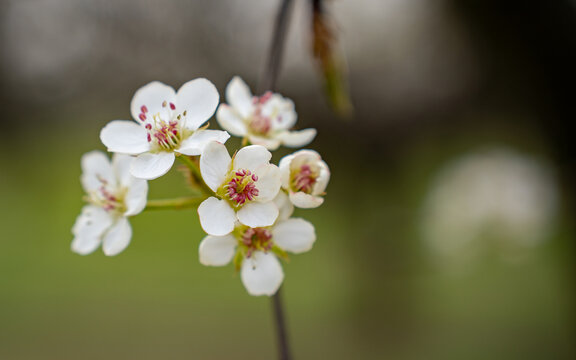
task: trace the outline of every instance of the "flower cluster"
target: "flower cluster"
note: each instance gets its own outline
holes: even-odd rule
[[[226,98],[229,104],[219,104],[219,95],[214,85],[206,79],[195,79],[184,84],[178,91],[160,82],[152,82],[136,91],[131,103],[131,113],[134,121],[114,120],[104,127],[100,134],[101,141],[113,155],[111,162],[102,152],[96,151],[85,154],[82,159],[82,182],[88,204],[84,207],[73,228],[72,251],[84,255],[93,252],[101,243],[104,254],[111,256],[122,252],[131,240],[132,230],[127,218],[138,214],[154,202],[147,200],[148,181],[166,174],[178,158],[188,167],[192,185],[203,194],[189,203],[199,204],[197,210],[202,228],[208,234],[201,242],[199,248],[200,263],[210,266],[221,266],[233,262],[247,291],[253,295],[272,295],[279,289],[284,277],[279,259],[287,259],[287,252],[300,253],[310,250],[316,239],[314,226],[304,219],[292,217],[295,208],[314,208],[322,205],[330,174],[329,167],[314,150],[300,150],[281,159],[278,166],[271,163],[272,152],[280,146],[301,147],[311,142],[316,135],[316,129],[293,130],[297,117],[293,102],[279,94],[268,92],[261,96],[253,96],[248,87],[239,77],[233,77],[226,89]],[[244,146],[230,156],[225,144],[231,135],[242,137]],[[224,130],[209,130],[206,122],[215,114],[218,123]],[[169,207],[172,202],[164,200],[162,205]]]

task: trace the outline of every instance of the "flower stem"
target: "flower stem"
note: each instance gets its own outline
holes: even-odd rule
[[[182,155],[177,157],[180,161],[184,163],[190,170],[193,177],[195,181],[200,187],[203,192],[207,195],[212,195],[213,191],[208,187],[204,181],[199,168],[197,164],[191,159],[188,156]]]
[[[283,0],[276,16],[274,32],[271,42],[267,66],[266,71],[259,85],[260,94],[266,91],[275,91],[276,83],[279,74],[285,41],[293,0]],[[281,360],[291,360],[288,342],[283,306],[281,299],[281,289],[279,289],[272,297],[273,306],[275,318],[279,358]]]
[[[282,300],[281,297],[281,288],[272,296],[273,308],[276,323],[277,339],[279,358],[281,360],[290,360],[291,358],[290,352],[288,344],[287,334]]]
[[[184,198],[166,199],[149,200],[146,205],[145,210],[150,210],[173,209],[183,209],[197,207],[200,203],[206,199],[205,197],[182,197]]]

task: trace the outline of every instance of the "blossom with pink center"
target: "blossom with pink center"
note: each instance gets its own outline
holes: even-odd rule
[[[278,167],[269,163],[272,154],[265,148],[259,145],[253,145],[242,148],[231,158],[225,146],[217,142],[211,142],[205,148],[200,158],[200,170],[204,181],[216,195],[207,199],[199,206],[198,211],[202,228],[210,235],[221,236],[230,233],[234,228],[236,221],[251,227],[263,227],[272,225],[278,216],[278,209],[273,200],[280,190],[280,173]]]
[[[279,94],[268,92],[259,97],[253,96],[249,88],[241,78],[237,76],[231,80],[226,89],[226,97],[228,104],[221,104],[216,115],[217,120],[221,127],[233,135],[246,138],[250,143],[264,146],[270,150],[275,150],[281,145],[289,147],[300,147],[306,145],[312,141],[316,135],[316,129],[308,129],[297,131],[288,131],[295,125],[297,117],[292,100],[283,97]]]
[[[72,230],[74,237],[71,247],[74,252],[83,255],[91,253],[101,245],[105,255],[112,256],[121,252],[129,245],[132,234],[132,230],[127,218],[141,212],[145,208],[148,189],[147,181],[133,177],[129,171],[132,159],[129,155],[115,154],[111,162],[105,154],[99,151],[93,151],[84,155],[81,161],[83,173],[80,180],[87,195],[86,199],[89,204],[84,207]]]
[[[136,92],[131,103],[131,113],[136,122],[121,120],[114,120],[104,127],[100,134],[100,138],[109,151],[123,154],[136,155],[131,167],[131,173],[136,177],[144,179],[155,179],[167,173],[174,163],[175,156],[180,154],[194,156],[200,154],[207,143],[213,141],[224,143],[230,137],[227,132],[219,130],[208,130],[200,127],[214,114],[219,102],[219,94],[211,82],[202,78],[186,82],[177,92],[171,87],[157,81],[149,83]]]
[[[291,202],[296,206],[302,208],[314,208],[319,206],[324,202],[323,196],[330,177],[330,171],[327,165],[316,151],[310,150],[301,150],[284,157],[280,160],[279,165],[282,183],[282,188],[287,191]]]
[[[274,225],[267,227],[248,227],[238,223],[232,233],[224,236],[206,236],[202,241],[199,247],[199,257],[202,264],[208,266],[223,266],[233,261],[236,267],[240,272],[242,282],[249,294],[256,296],[263,295],[273,295],[283,282],[284,274],[278,257],[286,257],[286,252],[301,253],[311,250],[316,238],[314,226],[309,222],[300,218],[290,218],[293,208],[283,192],[280,192],[274,202],[280,207],[280,214]]]

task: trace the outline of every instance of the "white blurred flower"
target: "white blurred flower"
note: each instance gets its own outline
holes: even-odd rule
[[[425,202],[422,232],[424,239],[433,251],[446,259],[451,259],[464,264],[479,252],[485,252],[491,247],[495,247],[499,253],[512,261],[525,255],[525,251],[544,241],[550,234],[551,227],[557,208],[557,191],[554,179],[549,169],[542,164],[530,158],[505,149],[489,149],[464,156],[441,171]]]
[[[264,146],[270,150],[276,150],[281,144],[288,147],[300,147],[306,145],[312,141],[316,135],[316,129],[308,129],[297,131],[288,131],[295,125],[297,117],[292,100],[283,97],[279,94],[268,92],[259,97],[253,96],[245,82],[240,77],[235,76],[226,87],[226,99],[230,105],[221,104],[216,115],[217,120],[221,127],[233,135],[247,138],[250,143]]]
[[[286,257],[286,252],[301,253],[311,250],[316,238],[314,226],[308,221],[298,218],[290,218],[292,208],[289,201],[283,201],[281,197],[287,197],[284,193],[280,192],[276,201],[280,208],[280,215],[274,225],[270,227],[260,227],[252,228],[238,223],[232,233],[224,236],[205,236],[199,247],[199,257],[202,264],[208,266],[223,266],[234,260],[235,266],[241,273],[241,280],[249,294],[256,296],[263,295],[273,295],[277,291],[284,279],[284,274],[277,256]]]
[[[208,130],[200,128],[214,113],[219,103],[219,94],[211,82],[202,78],[186,82],[176,93],[172,87],[156,81],[149,83],[136,92],[131,102],[131,113],[137,124],[131,121],[119,120],[112,121],[102,129],[100,136],[102,143],[107,146],[108,151],[133,155],[137,155],[131,166],[131,173],[136,177],[144,179],[155,179],[167,173],[174,163],[175,153],[193,156],[200,155],[205,145],[211,141],[217,141],[223,143],[229,138],[229,134],[224,131],[216,130]]]
[[[217,196],[206,199],[198,208],[198,212],[202,228],[210,235],[221,236],[230,233],[234,228],[236,220],[247,226],[254,227],[271,226],[278,216],[278,207],[273,201],[280,189],[280,173],[278,167],[269,163],[272,154],[265,148],[259,145],[253,145],[242,148],[231,158],[225,146],[217,142],[212,142],[205,147],[200,159],[200,170],[204,181]]]
[[[282,188],[288,192],[290,200],[295,206],[302,208],[314,208],[319,206],[324,202],[323,196],[330,177],[330,171],[327,165],[316,151],[310,150],[301,150],[286,156],[280,160],[279,165],[282,183]]]
[[[83,255],[91,253],[102,244],[103,252],[109,256],[116,255],[124,250],[130,242],[132,234],[132,230],[127,218],[141,212],[146,205],[148,185],[146,180],[134,178],[129,172],[130,164],[132,159],[129,155],[115,154],[111,163],[105,154],[99,151],[92,151],[83,156],[81,162],[83,172],[81,178],[82,185],[87,194],[87,200],[89,204],[84,207],[72,230],[74,237],[71,247],[74,252]]]

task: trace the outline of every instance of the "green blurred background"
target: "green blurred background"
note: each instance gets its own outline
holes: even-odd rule
[[[278,91],[296,101],[300,128],[316,127],[320,134],[310,146],[320,152],[333,170],[325,205],[315,210],[297,210],[297,214],[315,223],[318,239],[312,252],[291,257],[285,268],[284,296],[291,344],[296,359],[573,359],[576,354],[574,335],[574,146],[568,127],[574,120],[573,97],[576,38],[576,7],[572,1],[536,2],[390,0],[330,1],[326,5],[337,25],[341,50],[346,54],[354,118],[342,121],[331,110],[310,53],[311,23],[309,1],[296,1]],[[135,90],[153,79],[178,87],[187,80],[203,76],[214,82],[222,95],[232,75],[241,75],[254,89],[263,72],[277,1],[134,1],[0,1],[0,90],[2,109],[0,153],[0,359],[274,359],[276,354],[270,299],[248,296],[232,267],[212,268],[200,266],[196,249],[203,236],[194,210],[146,212],[132,219],[134,233],[131,245],[120,255],[108,259],[99,251],[84,257],[70,252],[71,228],[83,204],[79,163],[82,153],[103,148],[97,135],[109,120],[129,118],[129,102]],[[177,171],[150,183],[150,199],[186,195],[185,181]],[[283,149],[273,156],[275,161],[289,152]]]

